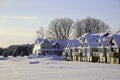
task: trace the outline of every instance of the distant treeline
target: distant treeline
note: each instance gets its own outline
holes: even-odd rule
[[[7,48],[0,48],[0,56],[6,57],[11,56],[15,57],[18,56],[23,56],[21,57],[25,56],[29,56],[27,55],[32,54],[33,44],[26,44],[22,45],[12,45]]]

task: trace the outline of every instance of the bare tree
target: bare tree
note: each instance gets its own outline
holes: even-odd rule
[[[84,22],[82,21],[77,20],[74,24],[75,30],[75,34],[76,36],[74,37],[80,37],[83,33],[84,35],[85,31],[82,23]]]
[[[37,35],[37,38],[45,38],[45,29],[42,27],[40,27],[40,29],[36,31]]]
[[[73,28],[72,23],[73,25],[73,23],[72,19],[68,18],[58,18],[60,19],[55,19],[50,22],[48,30],[49,36],[51,39],[65,40],[69,39],[70,36]]]
[[[74,25],[76,28],[76,37],[78,37],[85,33],[94,32],[95,33],[99,33],[108,31],[110,29],[109,26],[102,21],[98,19],[87,17],[87,18],[80,21],[81,20],[76,21]]]

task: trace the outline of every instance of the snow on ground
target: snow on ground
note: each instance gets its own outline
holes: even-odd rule
[[[29,59],[26,57],[16,57],[18,58],[9,57],[8,59],[4,60],[0,60],[0,80],[120,80],[120,65],[116,64],[111,64],[89,63],[73,61],[53,60],[57,58],[54,56],[48,56],[46,57],[37,58],[33,59]],[[30,62],[40,62],[36,64],[30,64]]]

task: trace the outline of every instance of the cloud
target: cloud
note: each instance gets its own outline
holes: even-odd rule
[[[4,18],[11,19],[39,19],[41,17],[33,16],[0,16],[0,18]]]

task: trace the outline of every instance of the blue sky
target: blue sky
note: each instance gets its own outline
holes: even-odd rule
[[[75,21],[78,19],[83,19],[87,17],[91,17],[95,18],[100,19],[109,25],[113,31],[118,29],[118,28],[120,24],[120,0],[0,0],[0,46],[2,47],[6,47],[12,44],[20,44],[33,43],[36,37],[36,29],[37,31],[40,27],[41,26],[47,28],[48,25],[50,21],[56,18],[67,17],[69,17]]]

